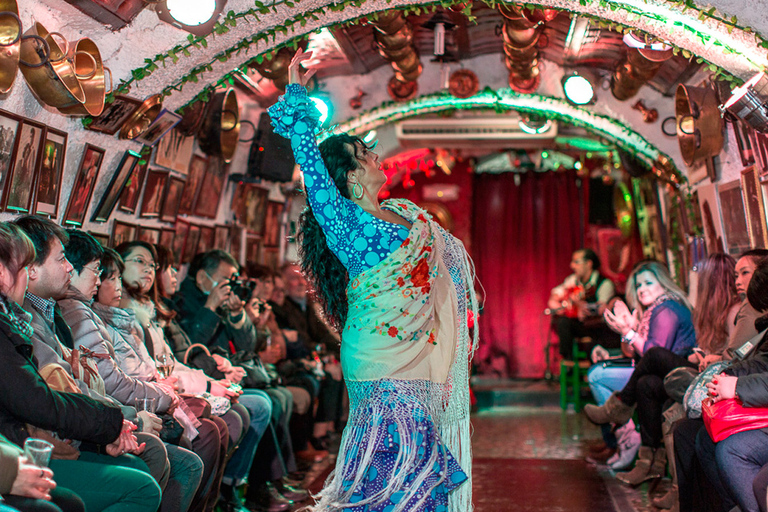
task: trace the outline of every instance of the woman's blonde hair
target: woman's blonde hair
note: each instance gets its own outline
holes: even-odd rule
[[[698,284],[695,308],[693,318],[698,346],[708,354],[721,354],[728,341],[728,331],[727,320],[732,307],[739,303],[735,281],[735,267],[736,261],[731,256],[721,253],[711,255],[700,263],[698,273]]]
[[[0,222],[0,263],[8,269],[13,277],[13,284],[15,284],[19,271],[30,264],[35,260],[36,254],[34,245],[31,239],[26,235],[24,231],[15,224],[6,222]]]
[[[637,309],[641,314],[645,311],[645,307],[638,301],[637,294],[637,276],[643,272],[649,272],[653,274],[668,296],[684,305],[691,311],[692,307],[686,296],[685,292],[673,281],[665,265],[655,260],[646,260],[639,263],[635,266],[629,277],[626,295],[628,306],[632,309]]]

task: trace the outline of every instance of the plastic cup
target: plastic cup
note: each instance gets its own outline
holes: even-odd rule
[[[26,438],[24,445],[24,455],[30,463],[40,467],[47,467],[49,464],[53,449],[54,448],[52,444],[44,440],[35,438]]]
[[[137,411],[146,411],[152,413],[156,412],[156,398],[135,398],[135,407]]]

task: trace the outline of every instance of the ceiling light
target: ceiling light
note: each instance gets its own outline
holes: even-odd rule
[[[623,41],[628,47],[633,48],[658,51],[667,51],[672,48],[668,43],[654,38],[648,38],[638,35],[631,31],[624,34]]]
[[[755,129],[764,133],[768,133],[768,107],[766,104],[768,101],[768,76],[760,72],[742,86],[734,90],[731,97],[725,104],[720,107],[721,111],[726,111],[740,119],[742,119]]]
[[[596,99],[593,85],[591,81],[581,74],[574,72],[565,76],[562,81],[562,86],[566,99],[571,103],[577,105],[585,105],[593,103]]]
[[[223,10],[227,0],[163,0],[158,2],[156,8],[159,19],[172,25],[195,35],[202,36],[208,35],[212,30],[220,14]]]
[[[311,99],[320,113],[320,117],[319,124],[322,128],[331,117],[332,110],[329,102],[319,97],[313,96],[308,97]]]
[[[518,122],[519,127],[523,132],[534,135],[542,134],[546,132],[551,128],[552,124],[551,120],[544,118],[536,118],[532,116],[527,117],[522,117]]]
[[[376,140],[377,135],[377,131],[375,130],[371,130],[365,134],[362,139],[365,144],[369,144],[369,145],[375,140]]]

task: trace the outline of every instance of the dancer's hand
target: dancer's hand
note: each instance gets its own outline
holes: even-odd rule
[[[293,57],[289,66],[289,83],[294,84],[298,84],[304,86],[308,83],[309,79],[313,76],[316,70],[312,68],[303,74],[300,68],[302,62],[309,60],[312,56],[312,51],[306,52],[299,48]]]

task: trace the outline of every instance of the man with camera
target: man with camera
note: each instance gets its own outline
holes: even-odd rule
[[[251,299],[252,283],[239,281],[238,264],[230,254],[220,250],[212,250],[198,255],[191,262],[188,274],[173,299],[178,321],[193,343],[205,345],[219,364],[218,369],[228,376],[232,372],[241,372],[241,368],[232,364],[233,359],[249,368],[259,349],[257,331],[245,311],[246,299]],[[272,418],[268,414],[265,422],[263,410],[257,410],[264,400],[273,403],[268,394],[260,389],[246,389],[238,401],[246,407],[251,415],[251,428],[227,466],[223,482],[222,493],[230,493],[225,498],[237,501],[235,488],[242,483],[247,475],[251,474],[250,482],[252,487],[261,487],[263,492],[250,494],[256,496],[255,505],[262,510],[277,512],[290,509],[291,501],[284,498],[265,482],[255,482],[253,476],[269,474],[272,467],[284,467],[277,444],[278,440],[270,428],[262,443],[259,443]],[[304,498],[304,493],[293,493],[293,489],[281,485],[280,490],[286,492],[290,498]],[[251,380],[247,372],[242,384],[247,384]],[[256,448],[260,444],[259,453],[266,452],[263,456],[257,456]]]

